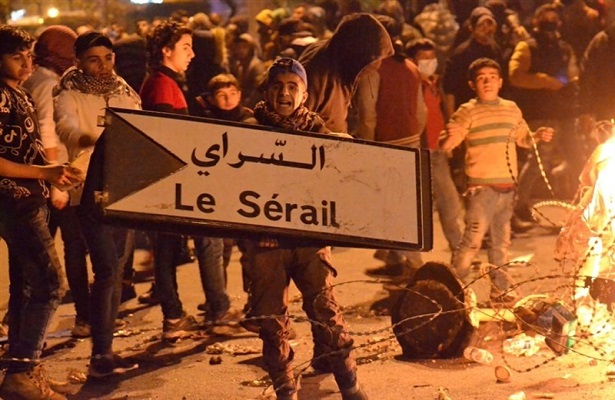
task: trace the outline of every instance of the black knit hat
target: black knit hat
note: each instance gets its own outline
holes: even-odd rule
[[[113,51],[113,45],[110,39],[105,35],[99,32],[91,31],[82,34],[78,36],[75,42],[75,53],[76,57],[80,57],[84,52],[93,47],[103,46]]]

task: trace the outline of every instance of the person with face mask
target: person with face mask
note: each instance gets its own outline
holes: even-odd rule
[[[436,209],[438,213],[443,232],[451,250],[455,249],[460,242],[463,232],[461,221],[462,207],[461,200],[452,178],[447,155],[439,149],[439,142],[445,127],[445,121],[442,109],[442,94],[439,85],[439,78],[436,74],[438,64],[435,43],[429,39],[423,38],[409,42],[406,46],[406,54],[413,62],[417,64],[421,79],[421,88],[427,112],[425,128],[421,137],[421,147],[430,149],[432,172],[432,183]]]
[[[571,186],[573,193],[575,186],[574,181],[583,164],[572,157],[576,152],[573,139],[574,133],[569,127],[574,126],[572,118],[573,112],[575,84],[578,74],[576,58],[572,47],[560,38],[559,29],[561,23],[557,8],[550,3],[536,9],[533,20],[533,38],[518,43],[509,63],[509,76],[513,97],[531,128],[535,129],[540,126],[551,126],[558,134],[553,144],[542,144],[538,147],[540,156],[546,172],[553,181],[552,170],[559,165],[558,170],[570,171],[559,176],[571,176]],[[513,230],[517,226],[521,230],[530,227],[521,220],[531,221],[530,209],[532,198],[545,198],[550,195],[545,181],[541,176],[535,156],[531,151],[528,160],[520,173],[519,184],[520,188],[516,208],[517,219],[513,221]],[[564,195],[566,178],[556,189],[556,195]],[[567,164],[557,164],[557,160],[563,159]],[[574,171],[577,164],[578,170]]]

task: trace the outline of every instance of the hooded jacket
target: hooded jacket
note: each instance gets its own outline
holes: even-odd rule
[[[306,103],[308,109],[317,113],[323,118],[327,127],[334,132],[347,132],[347,118],[354,85],[359,73],[371,63],[393,55],[393,47],[390,37],[385,29],[376,18],[369,14],[361,13],[356,13],[344,17],[330,39],[317,42],[311,45],[304,51],[299,60],[305,68],[308,76],[308,97]]]
[[[615,84],[615,23],[612,23],[608,28],[596,35],[587,48],[583,62],[579,79],[580,89],[579,97],[581,113],[590,113],[598,120],[615,118],[615,91],[612,89]]]

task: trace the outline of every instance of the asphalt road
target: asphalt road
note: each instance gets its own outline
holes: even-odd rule
[[[402,358],[400,345],[391,333],[391,317],[379,314],[388,306],[389,291],[383,289],[383,281],[365,275],[364,269],[381,265],[373,256],[374,250],[335,248],[333,256],[339,275],[336,279],[338,300],[343,306],[357,346],[355,354],[359,362],[359,379],[372,399],[439,399],[505,400],[517,392],[523,392],[528,400],[536,398],[566,400],[615,398],[615,384],[607,380],[606,371],[610,353],[601,355],[590,347],[580,345],[568,354],[558,357],[546,346],[531,357],[502,356],[501,343],[511,331],[511,324],[496,322],[482,322],[473,339],[477,345],[492,352],[495,359],[490,365],[477,364],[461,358],[411,361]],[[121,377],[100,381],[84,381],[90,348],[89,340],[73,340],[68,333],[74,321],[73,304],[61,304],[50,327],[44,359],[46,368],[52,378],[71,382],[67,387],[70,399],[218,399],[228,400],[273,398],[268,387],[260,353],[261,342],[256,335],[244,331],[228,336],[199,336],[171,345],[160,342],[162,316],[159,306],[145,307],[135,299],[125,303],[121,311],[129,325],[114,341],[114,349],[121,355],[135,357],[141,367]],[[551,293],[562,281],[535,279],[541,276],[557,275],[562,271],[552,259],[555,236],[546,229],[536,228],[522,236],[513,238],[512,256],[533,260],[531,264],[519,264],[511,267],[511,273],[518,282],[528,281],[518,288],[522,295]],[[293,301],[291,307],[297,338],[292,341],[297,369],[302,370],[308,366],[312,348],[309,325],[304,317],[296,288],[292,286],[290,296]],[[196,265],[188,264],[178,269],[179,294],[188,312],[198,315],[196,306],[204,300]],[[308,368],[301,380],[300,399],[341,399],[332,375],[316,375]],[[239,256],[235,251],[229,270],[229,289],[235,307],[241,308],[246,300],[241,288]],[[450,257],[436,218],[434,251],[423,254],[423,261],[448,261]],[[6,307],[8,281],[6,247],[0,243],[0,311]],[[512,372],[509,383],[497,383],[494,373],[495,367],[507,364]],[[149,287],[150,281],[137,282],[137,293],[144,293]],[[137,252],[137,262],[144,254]],[[484,250],[480,257],[487,260]]]

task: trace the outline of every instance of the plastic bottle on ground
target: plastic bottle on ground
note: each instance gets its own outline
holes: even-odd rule
[[[482,364],[489,364],[493,361],[494,357],[489,351],[472,346],[468,346],[464,351],[464,357],[469,360]]]
[[[517,356],[523,356],[521,355],[530,356],[536,354],[540,349],[540,347],[533,338],[528,336],[524,334],[520,334],[512,338],[505,340],[502,345],[505,353]]]

